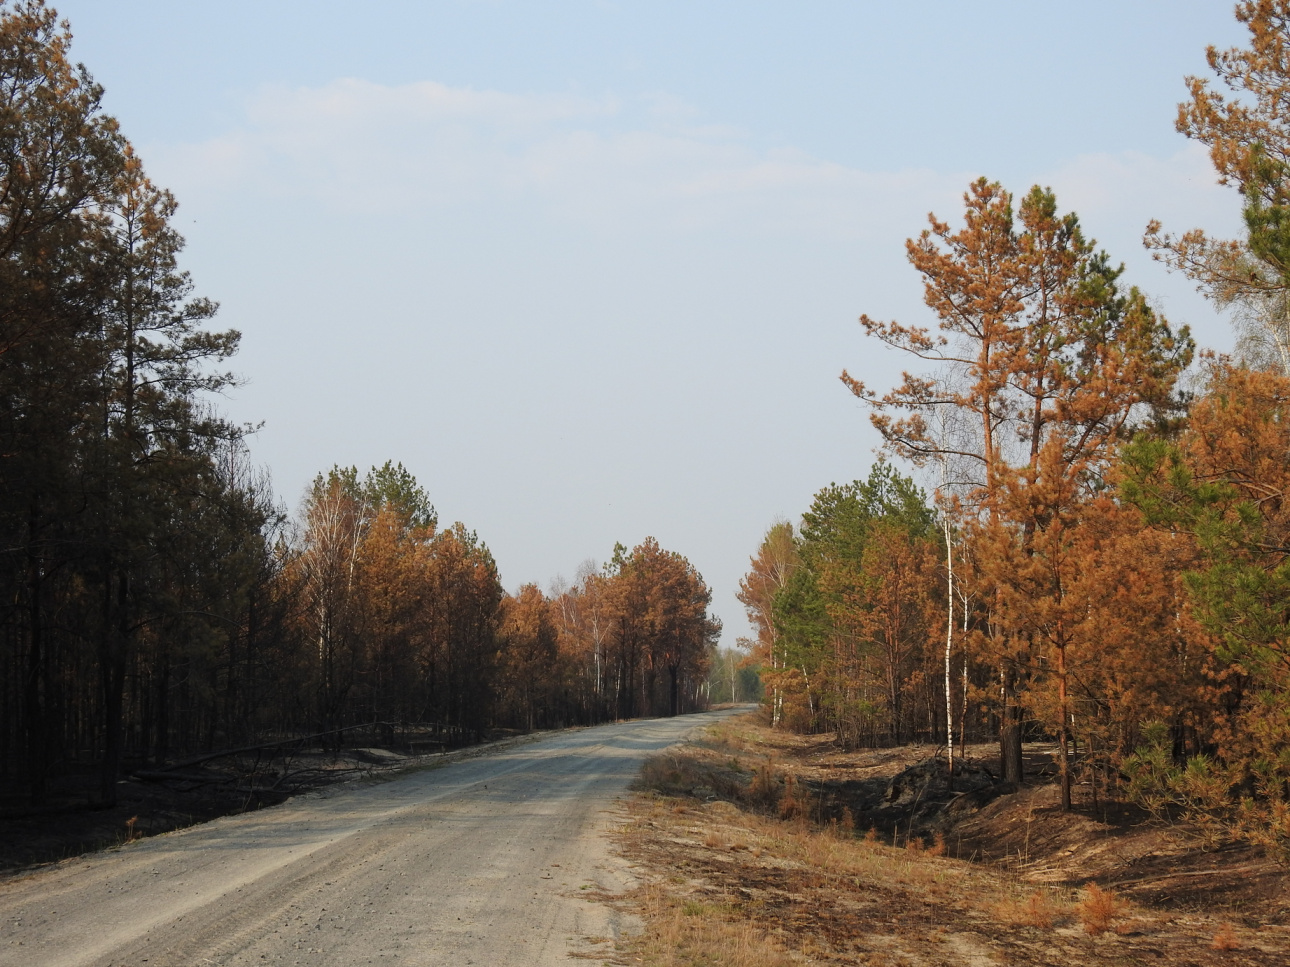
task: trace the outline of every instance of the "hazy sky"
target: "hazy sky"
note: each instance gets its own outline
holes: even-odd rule
[[[1228,347],[1227,328],[1186,284],[1153,264],[1139,242],[1146,221],[1235,233],[1239,200],[1216,185],[1205,155],[1172,129],[1185,74],[1205,72],[1204,47],[1244,42],[1224,0],[1025,2],[489,2],[68,0],[56,5],[75,31],[74,56],[88,65],[155,179],[176,193],[197,291],[221,301],[220,323],[244,333],[236,368],[249,380],[223,404],[232,418],[265,423],[251,447],[293,509],[313,474],[330,466],[402,461],[428,489],[443,521],[462,520],[493,548],[506,587],[550,580],[650,535],[689,557],[711,584],[729,645],[748,628],[733,592],[765,529],[778,515],[795,520],[822,486],[866,475],[877,440],[863,409],[836,378],[843,367],[878,389],[894,383],[904,363],[863,338],[858,314],[931,322],[902,246],[932,211],[956,222],[967,182],[985,174],[1018,193],[1045,183],[1175,323],[1190,323],[1204,345]]]

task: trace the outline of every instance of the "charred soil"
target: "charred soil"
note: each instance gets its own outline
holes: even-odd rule
[[[1048,776],[1053,759],[1042,746],[1028,748],[1029,780],[1019,791],[1001,786],[986,747],[969,749],[968,766],[950,791],[927,746],[844,752],[822,737],[795,736],[765,728],[754,715],[711,728],[705,737],[650,760],[620,833],[620,849],[641,868],[643,885],[630,900],[645,919],[646,931],[627,955],[657,964],[767,965],[796,963],[947,964],[1283,964],[1290,961],[1287,872],[1256,852],[1236,847],[1201,849],[1182,829],[1151,826],[1135,811],[1087,802],[1064,814]]]
[[[96,772],[69,773],[58,780],[46,802],[38,808],[0,793],[0,876],[102,849],[110,849],[139,838],[161,834],[219,818],[277,805],[298,794],[342,782],[379,779],[413,768],[426,768],[530,738],[513,732],[483,744],[430,753],[421,749],[349,748],[337,751],[309,748],[268,755],[252,754],[221,756],[193,765],[180,764],[164,769],[139,767],[117,785],[117,803],[105,809],[91,802],[98,783]]]

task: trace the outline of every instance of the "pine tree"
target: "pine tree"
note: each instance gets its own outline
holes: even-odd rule
[[[1065,695],[1067,634],[1010,605],[1063,600],[1065,540],[1080,504],[1098,491],[1106,465],[1137,420],[1166,418],[1176,407],[1174,384],[1192,356],[1192,343],[1185,329],[1176,336],[1136,289],[1120,292],[1118,269],[1085,238],[1075,214],[1060,214],[1051,191],[1032,187],[1014,216],[1011,197],[997,185],[980,179],[965,194],[965,226],[957,232],[935,218],[918,239],[907,242],[910,261],[923,275],[926,303],[937,315],[939,331],[860,318],[867,334],[938,368],[926,375],[906,374],[903,385],[880,397],[843,371],[843,382],[874,408],[873,422],[892,451],[917,463],[948,456],[975,466],[974,484],[963,497],[971,533],[979,535],[978,571],[987,581],[979,590],[990,610],[990,621],[978,640],[1000,672],[1001,753],[1006,779],[1020,783],[1023,698],[1043,652],[1051,652],[1060,692]],[[976,427],[975,441],[945,440],[933,430],[942,409],[966,414]],[[1055,724],[1064,750],[1069,736],[1065,699]],[[1063,800],[1068,804],[1070,783],[1063,754]]]
[[[1244,0],[1236,5],[1236,19],[1247,26],[1251,38],[1248,48],[1206,49],[1208,65],[1227,94],[1202,77],[1187,77],[1190,99],[1179,105],[1176,125],[1179,132],[1207,146],[1220,182],[1236,187],[1242,194],[1245,237],[1233,240],[1214,239],[1198,228],[1177,236],[1163,232],[1159,222],[1149,224],[1145,241],[1157,259],[1188,276],[1209,299],[1230,312],[1238,333],[1238,352],[1244,362],[1290,375],[1290,127],[1286,122],[1285,105],[1290,95],[1290,3],[1285,0]]]

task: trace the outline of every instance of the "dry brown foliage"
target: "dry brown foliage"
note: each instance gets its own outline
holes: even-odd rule
[[[785,786],[783,795],[779,803],[779,815],[781,819],[787,821],[802,817],[805,812],[804,804],[799,795],[795,778],[791,775],[785,777]]]
[[[1025,909],[1026,922],[1033,926],[1046,929],[1052,926],[1055,912],[1053,904],[1048,894],[1040,890],[1036,890],[1027,898]]]
[[[1103,933],[1112,928],[1115,921],[1121,918],[1126,912],[1126,904],[1111,891],[1102,889],[1095,883],[1089,883],[1085,889],[1085,898],[1075,907],[1080,919],[1087,932],[1095,936]]]
[[[1224,951],[1239,949],[1241,945],[1235,934],[1233,926],[1230,922],[1224,922],[1214,936],[1211,943],[1213,949]]]
[[[1022,897],[1019,893],[1006,896],[992,909],[993,915],[1005,923],[1029,926],[1041,929],[1049,929],[1053,927],[1059,913],[1059,906],[1050,891],[1036,889]]]
[[[1052,927],[1060,909],[1051,892],[1043,889],[1035,889],[1022,900],[1015,898],[1010,898],[996,908],[996,912],[1002,919],[1042,929],[1048,929]]]
[[[844,807],[842,811],[842,817],[840,823],[840,829],[847,834],[853,834],[855,829],[855,823],[853,814],[849,807]]]
[[[930,856],[936,857],[945,856],[947,849],[946,840],[943,832],[938,831],[934,834],[933,845],[927,851]]]

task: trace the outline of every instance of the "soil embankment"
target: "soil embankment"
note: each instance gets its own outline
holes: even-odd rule
[[[1179,830],[1153,827],[1129,810],[1094,809],[1090,801],[1072,813],[1061,813],[1054,786],[1043,781],[1052,761],[1043,748],[1028,749],[1034,784],[1012,793],[992,782],[988,747],[967,750],[976,763],[953,792],[934,780],[926,746],[843,753],[826,740],[771,731],[752,716],[726,721],[701,738],[650,760],[620,837],[620,849],[641,867],[644,883],[633,899],[648,928],[631,953],[655,965],[702,963],[751,967],[796,963],[1089,965],[1138,963],[1282,965],[1290,961],[1290,876],[1273,862],[1246,849],[1201,850]]]

